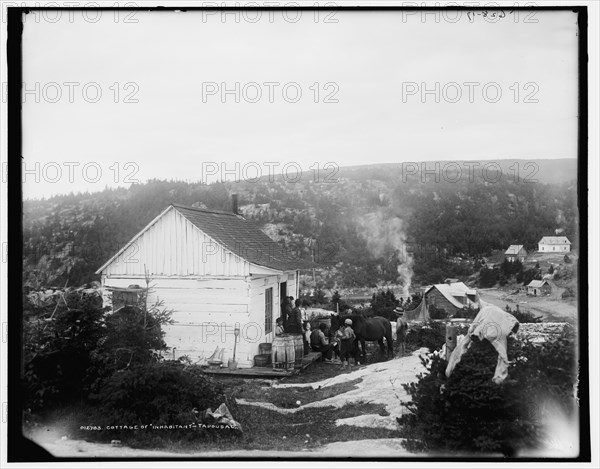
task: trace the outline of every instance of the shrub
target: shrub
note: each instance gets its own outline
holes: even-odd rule
[[[511,314],[521,323],[539,323],[543,322],[542,316],[537,316],[532,313],[528,311],[523,311],[516,309],[517,310],[507,311]]]
[[[96,295],[90,295],[70,289],[49,297],[41,304],[34,304],[25,296],[23,329],[24,357],[24,369],[23,378],[26,408],[34,410],[67,402],[85,396],[84,387],[88,380],[88,369],[91,365],[90,354],[103,333],[103,317],[105,310]]]
[[[445,319],[449,317],[449,315],[444,308],[438,308],[434,306],[430,306],[429,309],[429,314],[431,319]]]
[[[106,428],[99,433],[100,438],[115,438],[138,441],[149,443],[156,439],[191,439],[207,435],[202,429],[177,429],[164,432],[145,430],[135,432],[130,430],[109,430],[105,426],[122,425],[191,425],[197,422],[197,415],[194,411],[201,412],[210,407],[214,410],[226,400],[223,387],[213,379],[205,375],[197,365],[187,366],[179,361],[165,361],[167,362],[136,365],[126,370],[116,372],[106,380],[98,393],[90,396],[93,402],[97,402],[97,411],[93,421]],[[213,428],[210,433],[215,433]]]
[[[417,348],[426,347],[433,351],[441,348],[445,341],[445,335],[446,325],[440,322],[431,321],[422,326],[416,327],[410,327],[407,333],[406,339],[406,343],[411,345]]]
[[[457,311],[453,316],[453,318],[459,318],[474,319],[477,315],[479,311],[479,308],[474,308],[470,306]]]
[[[403,428],[407,449],[414,451],[455,452],[500,452],[508,456],[515,455],[521,449],[537,447],[544,436],[543,423],[548,411],[544,409],[547,402],[557,403],[565,415],[572,415],[577,410],[573,392],[577,377],[577,369],[574,357],[575,349],[573,331],[567,328],[562,335],[540,346],[527,342],[519,342],[509,336],[509,359],[513,362],[509,371],[509,379],[497,386],[492,380],[497,360],[496,351],[488,341],[480,341],[475,338],[449,378],[445,376],[446,361],[434,354],[431,359],[423,359],[428,372],[419,376],[417,382],[404,386],[413,400],[402,405],[410,411],[398,419]]]
[[[372,296],[371,305],[372,314],[375,316],[381,316],[386,318],[391,321],[395,321],[397,317],[393,310],[399,305],[399,301],[396,299],[395,295],[391,289],[380,290]]]

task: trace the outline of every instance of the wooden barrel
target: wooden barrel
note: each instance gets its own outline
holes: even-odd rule
[[[302,334],[289,334],[293,340],[295,352],[295,365],[301,365],[304,354],[304,342]]]
[[[270,355],[272,351],[272,344],[270,343],[260,343],[259,346],[259,354],[268,354]]]
[[[286,370],[293,369],[295,364],[295,345],[292,335],[284,334],[275,337],[272,344],[272,364],[274,370]]]

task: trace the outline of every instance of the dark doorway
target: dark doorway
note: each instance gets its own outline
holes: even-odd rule
[[[283,317],[283,306],[285,297],[287,297],[287,281],[285,282],[280,283],[280,298],[279,296],[280,302],[280,316]]]

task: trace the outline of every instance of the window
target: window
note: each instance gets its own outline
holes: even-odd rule
[[[111,288],[112,296],[112,301],[113,311],[117,311],[119,309],[125,306],[136,306],[140,300],[143,293],[143,289],[137,285],[132,285],[127,288]]]
[[[272,332],[273,328],[273,288],[271,287],[265,290],[265,334]]]

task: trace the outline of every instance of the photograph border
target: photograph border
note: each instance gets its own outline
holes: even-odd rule
[[[23,301],[22,294],[23,240],[22,140],[23,136],[21,89],[23,78],[22,60],[26,60],[22,50],[23,14],[35,11],[76,11],[80,10],[169,12],[180,11],[262,10],[267,11],[293,10],[312,11],[316,9],[344,12],[450,10],[487,11],[508,10],[508,7],[479,7],[445,6],[425,7],[383,6],[324,6],[316,8],[307,6],[279,7],[214,7],[170,6],[162,7],[128,7],[124,8],[106,7],[93,8],[37,7],[7,7],[8,115],[8,182],[8,246],[8,281],[7,290],[9,330],[8,335],[8,462],[103,462],[126,461],[288,461],[364,461],[473,462],[584,462],[591,461],[590,432],[589,332],[588,251],[588,64],[588,6],[526,6],[510,7],[511,10],[528,11],[572,11],[578,14],[578,102],[579,116],[578,125],[577,188],[580,256],[578,276],[579,399],[580,407],[579,424],[580,452],[578,457],[570,458],[541,457],[497,458],[475,456],[371,457],[340,458],[306,454],[306,458],[288,457],[284,454],[270,457],[204,457],[158,458],[54,457],[48,459],[44,451],[35,451],[37,446],[22,436],[22,396],[20,385],[22,370],[22,317]]]

